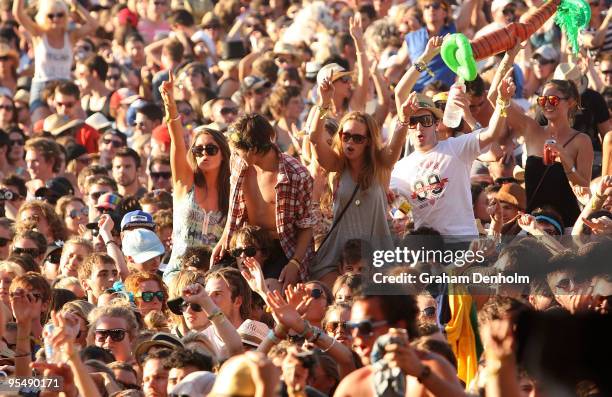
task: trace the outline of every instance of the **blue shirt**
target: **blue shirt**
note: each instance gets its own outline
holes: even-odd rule
[[[446,65],[439,54],[428,64],[428,68],[434,73],[435,77],[433,77],[426,71],[422,72],[414,87],[414,91],[420,92],[429,84],[437,80],[441,81],[450,87],[455,81],[456,75]],[[425,27],[409,33],[405,37],[405,41],[407,45],[410,60],[414,62],[424,53],[429,37],[427,30]],[[439,36],[444,36],[448,34],[456,33],[456,28],[453,22],[442,27]]]

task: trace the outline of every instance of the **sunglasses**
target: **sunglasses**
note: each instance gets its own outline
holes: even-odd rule
[[[51,20],[56,19],[60,19],[65,17],[65,13],[63,12],[60,12],[56,13],[51,13],[47,14],[47,17]]]
[[[0,110],[5,110],[10,111],[14,110],[14,107],[11,105],[0,105]]]
[[[387,325],[387,321],[384,320],[373,322],[369,320],[365,320],[358,322],[347,322],[347,326],[351,331],[354,337],[355,336],[367,337],[372,335],[375,329]]]
[[[4,247],[12,240],[5,238],[1,238],[0,236],[0,247]]]
[[[537,100],[537,104],[541,107],[543,107],[546,105],[547,101],[551,106],[556,107],[558,106],[561,100],[566,100],[569,98],[563,98],[553,95],[550,95],[546,96],[538,96]]]
[[[321,289],[315,288],[310,291],[310,296],[315,299],[318,299],[322,297],[323,293]]]
[[[429,317],[433,317],[434,316],[436,312],[436,308],[432,306],[431,306],[424,308],[421,312],[423,316]]]
[[[39,293],[28,293],[36,300],[40,300],[42,299],[42,295]],[[14,292],[10,292],[9,295],[10,298],[13,299],[15,298],[25,296],[22,294],[18,294]],[[25,294],[26,297],[29,294]]]
[[[102,142],[106,145],[111,145],[115,148],[119,148],[123,146],[123,145],[122,141],[118,140],[103,138]]]
[[[349,134],[351,133],[340,132],[340,136],[342,140],[344,143],[348,143],[352,140],[355,144],[362,144],[366,142],[368,138],[368,137],[363,135],[357,134]]]
[[[204,156],[204,152],[207,156],[215,156],[219,151],[220,150],[218,146],[210,144],[204,146],[200,145],[192,147],[191,151],[194,155],[194,156],[199,158]]]
[[[9,145],[12,146],[16,146],[14,145],[20,146],[24,146],[25,144],[25,140],[21,139],[17,139],[15,140],[9,140]]]
[[[276,62],[281,63],[279,64],[290,63],[290,60],[286,58],[282,57],[277,57],[276,60]]]
[[[610,70],[602,70],[601,73],[605,75],[607,75],[612,74],[612,69],[608,69]]]
[[[126,333],[126,329],[111,329],[107,330],[103,329],[95,329],[95,337],[97,341],[104,341],[110,336],[111,340],[115,342],[120,342],[124,340]]]
[[[169,179],[171,176],[171,172],[151,172],[150,174],[152,179]]]
[[[164,300],[164,295],[163,291],[157,291],[153,292],[143,292],[139,294],[135,295],[135,297],[140,298],[145,302],[149,302],[153,301],[154,298],[156,298],[161,302],[165,301]]]
[[[438,10],[443,7],[441,3],[431,3],[423,6],[424,9],[429,9]]]
[[[328,322],[325,326],[325,331],[329,333],[335,333],[338,329],[347,330],[348,328],[348,322],[336,321],[330,321],[332,322]]]
[[[417,128],[417,125],[420,124],[424,127],[430,127],[433,125],[434,121],[434,117],[431,115],[424,115],[420,116],[411,116],[409,119],[409,125],[408,123],[409,128],[413,129]]]
[[[179,109],[179,113],[185,116],[189,116],[193,113],[191,108],[181,108],[183,109]]]
[[[87,207],[83,207],[82,209],[78,210],[74,209],[69,212],[69,214],[68,214],[71,219],[75,219],[82,216],[87,217],[89,213]]]
[[[39,253],[38,249],[34,248],[23,248],[17,247],[13,249],[13,254],[17,255],[28,254],[33,257],[35,257],[39,255]]]
[[[11,59],[11,57],[4,55],[5,56],[0,56],[0,62],[5,62]]]
[[[258,249],[256,247],[252,246],[247,246],[249,247],[239,248],[233,249],[231,252],[232,257],[236,258],[240,257],[243,252],[246,257],[254,257],[256,254]]]
[[[122,75],[108,75],[107,78],[107,80],[120,80],[121,76]]]
[[[542,66],[556,63],[556,61],[555,60],[551,60],[543,59],[539,58],[541,59],[536,59],[532,60],[532,64],[537,65],[535,64],[540,65]]]
[[[90,193],[90,196],[93,200],[97,201],[101,195],[108,193],[108,191],[100,191],[98,192],[94,192]]]
[[[204,310],[203,309],[200,304],[183,302],[179,307],[181,312],[184,313],[189,308],[191,308],[192,311],[197,312],[201,312]]]
[[[225,115],[231,114],[235,115],[238,113],[238,109],[234,107],[225,107],[220,110],[220,114]]]
[[[133,127],[137,127],[142,128],[144,129],[146,126],[144,121],[139,122],[135,121],[132,125]]]

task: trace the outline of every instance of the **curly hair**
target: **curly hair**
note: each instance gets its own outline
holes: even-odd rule
[[[57,214],[51,205],[43,201],[38,200],[34,200],[25,203],[21,206],[16,217],[17,219],[21,219],[21,214],[27,210],[38,210],[47,221],[51,232],[51,241],[64,241],[68,238],[68,233],[65,225],[62,219]],[[19,222],[18,221],[17,227],[19,230]]]
[[[164,295],[164,299],[162,303],[162,310],[166,310],[166,303],[168,299],[168,293],[167,288],[163,281],[161,277],[156,274],[149,273],[147,272],[137,271],[132,273],[126,278],[124,283],[126,291],[131,293],[135,295],[140,292],[139,287],[140,283],[148,281],[154,281],[158,283],[160,289]]]

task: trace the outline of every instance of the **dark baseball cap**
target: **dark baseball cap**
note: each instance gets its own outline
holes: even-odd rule
[[[46,182],[44,187],[37,189],[35,193],[35,197],[43,199],[47,201],[52,204],[55,204],[59,198],[66,195],[70,195],[74,194],[74,189],[72,185],[68,179],[64,177],[56,177],[50,179]]]

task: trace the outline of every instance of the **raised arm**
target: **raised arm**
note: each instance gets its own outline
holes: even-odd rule
[[[349,20],[349,30],[354,42],[356,50],[358,75],[357,78],[357,83],[350,101],[350,106],[353,111],[365,111],[365,108],[369,92],[369,63],[367,58],[365,41],[363,35],[362,21],[359,13],[356,13],[354,17]]]
[[[45,32],[42,27],[41,27],[27,14],[26,7],[23,0],[13,0],[13,6],[12,11],[16,21],[21,25],[31,34],[35,36],[42,36]]]
[[[75,29],[71,34],[72,41],[75,42],[80,38],[88,35],[96,30],[98,26],[98,21],[92,17],[88,11],[76,0],[70,0],[70,12],[82,19],[82,23],[79,28]]]
[[[186,144],[184,140],[184,132],[181,120],[177,108],[173,93],[174,85],[174,76],[172,71],[170,71],[169,80],[162,82],[160,89],[165,108],[169,132],[171,138],[170,155],[172,175],[172,180],[175,193],[182,195],[186,194],[193,184],[194,179],[193,175],[193,171],[186,158],[187,154]]]
[[[318,91],[319,105],[315,106],[313,117],[314,123],[314,128],[310,134],[310,141],[314,150],[314,157],[324,169],[330,172],[335,172],[340,170],[341,166],[341,158],[335,153],[327,142],[324,136],[324,116],[331,108],[332,100],[334,92],[334,87],[332,82],[333,72],[330,72],[330,74],[318,87]]]
[[[112,230],[114,226],[114,222],[109,214],[102,214],[98,222],[99,230],[99,234],[103,241],[108,255],[115,260],[117,270],[120,276],[121,280],[125,280],[129,276],[130,272],[122,251],[120,247],[113,238],[112,234]]]
[[[498,93],[498,87],[501,80],[508,72],[508,70],[513,70],[513,65],[515,57],[521,49],[520,42],[515,47],[507,52],[504,56],[499,66],[491,83],[491,86],[488,93],[488,99],[491,105],[495,107]],[[507,115],[507,124],[515,131],[523,131],[523,135],[530,130],[540,128],[537,122],[526,114],[518,105],[515,105],[510,102],[510,107],[506,109]]]
[[[385,164],[388,168],[392,168],[398,160],[401,154],[402,149],[405,144],[410,116],[414,114],[418,109],[418,103],[416,95],[416,92],[412,92],[410,95],[402,105],[398,114],[398,123],[389,140],[385,148],[385,154],[383,157],[386,163]]]
[[[412,64],[401,78],[395,89],[395,103],[398,114],[401,114],[401,107],[407,100],[410,93],[421,73],[418,69],[423,70],[434,57],[439,54],[443,39],[443,36],[434,36],[429,39],[424,52],[418,60],[412,60]]]
[[[516,87],[511,76],[513,71],[511,68],[506,73],[503,80],[498,83],[498,96],[496,100],[495,109],[489,123],[488,127],[479,134],[479,141],[481,150],[487,147],[492,143],[498,141],[502,133],[506,128],[506,111],[509,107],[511,103],[511,99],[515,92]]]
[[[373,80],[376,93],[377,102],[377,106],[373,116],[378,121],[379,125],[383,125],[389,112],[391,92],[389,88],[386,80],[378,68],[378,63],[374,62],[371,68],[371,73]]]
[[[240,337],[235,327],[217,306],[201,284],[191,284],[183,289],[183,299],[187,302],[200,304],[202,308],[208,317],[217,334],[225,344],[227,352],[230,356],[242,353],[243,349]]]

